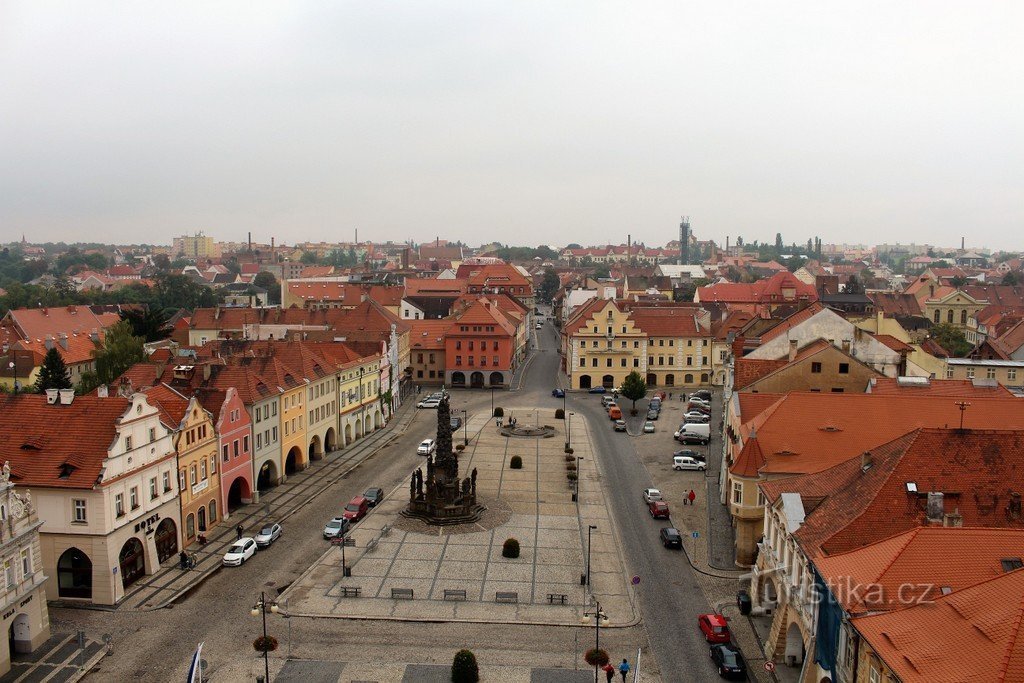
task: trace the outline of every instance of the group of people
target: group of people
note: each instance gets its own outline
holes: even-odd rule
[[[683,505],[693,505],[696,497],[695,491],[691,489],[688,494],[683,497]]]
[[[508,427],[515,427],[517,423],[517,418],[510,416],[508,420]],[[496,420],[496,427],[500,428],[502,425],[502,421],[499,416]]]
[[[617,668],[622,678],[623,683],[626,681],[626,677],[630,670],[630,666],[626,658],[624,658]],[[610,683],[613,679],[616,668],[609,660],[602,668],[606,675],[607,682]]]

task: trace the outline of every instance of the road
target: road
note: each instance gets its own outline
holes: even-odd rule
[[[340,510],[346,501],[371,486],[382,486],[388,495],[403,495],[410,470],[422,463],[414,448],[421,439],[434,436],[436,419],[434,411],[421,411],[405,433],[330,487],[287,521],[282,539],[242,567],[222,569],[176,605],[164,610],[107,612],[56,608],[51,611],[54,632],[84,628],[91,633],[112,633],[115,653],[105,659],[89,680],[183,680],[194,645],[202,641],[211,679],[234,680],[262,675],[262,663],[250,645],[261,629],[260,620],[249,613],[261,590],[272,599],[318,558],[327,547],[320,534],[324,522]],[[642,578],[638,594],[644,624],[634,627],[602,631],[601,645],[616,653],[634,652],[648,640],[656,660],[641,662],[646,670],[658,669],[664,681],[715,680],[704,642],[695,627],[697,613],[711,611],[682,552],[664,550],[657,537],[658,524],[652,522],[640,502],[640,490],[652,484],[629,436],[613,433],[596,396],[568,394],[567,407],[589,421],[604,472],[628,571]],[[450,662],[454,642],[474,650],[482,661],[507,665],[570,666],[586,646],[592,629],[458,624],[439,625],[323,619],[285,619],[276,614],[267,618],[270,630],[281,642],[280,656],[347,661]],[[493,400],[558,407],[550,392],[558,373],[557,332],[549,323],[535,333],[540,346],[526,370],[521,389],[510,395],[497,391]],[[486,392],[458,391],[453,394],[453,409],[489,412],[491,396]],[[272,672],[282,664],[272,659]]]

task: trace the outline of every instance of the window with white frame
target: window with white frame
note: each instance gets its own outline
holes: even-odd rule
[[[15,583],[15,576],[13,567],[10,559],[5,559],[3,563],[3,569],[4,573],[5,585],[9,588],[13,587]]]
[[[72,522],[84,523],[87,521],[86,508],[86,500],[82,499],[73,499],[73,515]]]
[[[169,492],[171,489],[170,478],[170,474],[168,470],[163,473],[163,488],[164,492]]]
[[[123,494],[117,493],[119,494],[115,494],[115,513],[117,517],[124,516],[125,512],[124,505]]]
[[[31,552],[29,548],[23,548],[20,554],[21,558],[22,576],[27,577],[31,576],[33,572],[33,568]]]
[[[130,505],[132,510],[138,509],[139,505],[138,487],[132,487],[130,490]]]
[[[741,505],[743,501],[743,484],[739,482],[734,481],[732,489],[733,491],[732,500],[733,504]]]

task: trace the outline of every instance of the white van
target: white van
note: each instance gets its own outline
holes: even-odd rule
[[[673,456],[673,469],[679,471],[688,470],[705,471],[707,466],[706,463],[697,460],[691,457],[685,456]]]
[[[674,435],[677,440],[682,443],[696,443],[707,444],[710,440],[710,424],[695,424],[691,423],[682,425]]]

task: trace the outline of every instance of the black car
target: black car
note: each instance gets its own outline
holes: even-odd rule
[[[712,395],[709,390],[699,390],[691,394],[691,398],[698,398],[703,399],[707,401],[711,401]]]
[[[661,540],[665,548],[673,548],[682,549],[682,538],[680,532],[676,529],[672,527],[662,527],[659,533]]]
[[[742,656],[739,651],[729,644],[717,644],[710,647],[710,656],[718,670],[719,675],[724,678],[733,678],[746,679],[746,667]]]
[[[363,494],[363,497],[367,499],[370,507],[374,507],[383,499],[384,495],[383,490],[378,487],[368,488]]]
[[[679,456],[688,457],[692,458],[701,462],[706,462],[706,455],[695,451],[691,449],[682,449],[673,453],[673,456]]]

